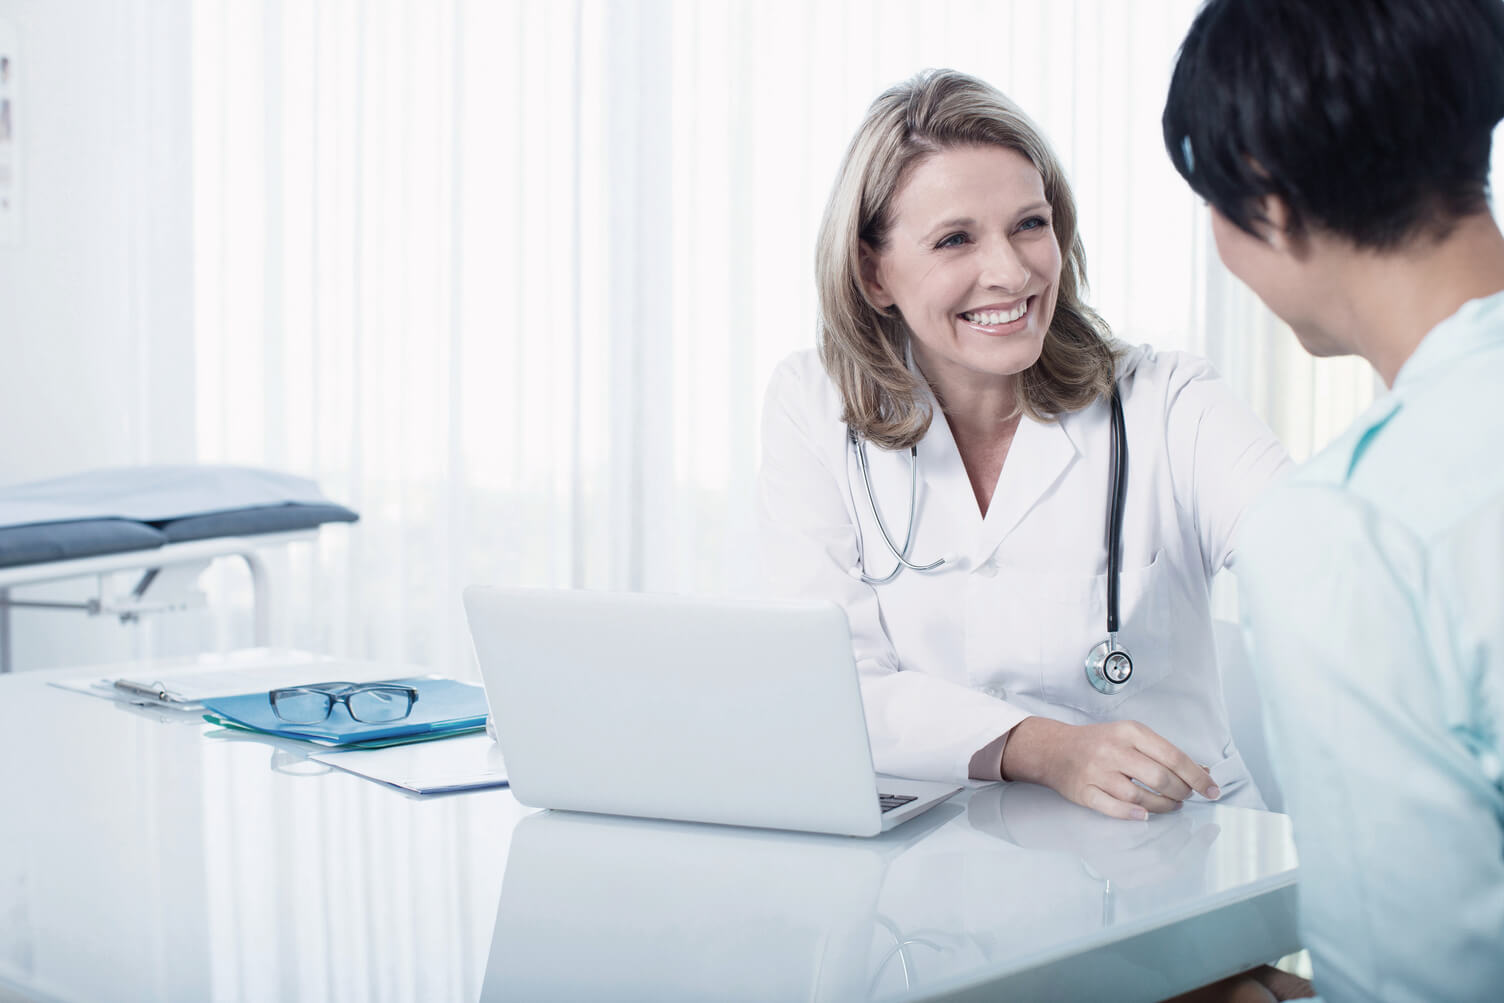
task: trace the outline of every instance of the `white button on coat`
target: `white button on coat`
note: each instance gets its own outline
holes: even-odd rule
[[[1089,684],[1083,668],[1087,652],[1106,637],[1106,537],[1111,440],[1109,407],[1105,400],[1046,424],[1022,418],[985,519],[981,514],[948,424],[939,410],[919,446],[918,522],[908,559],[921,565],[949,553],[957,559],[932,574],[904,570],[890,584],[871,586],[852,578],[862,541],[867,575],[881,578],[896,566],[874,519],[841,415],[840,397],[813,350],[797,353],[779,364],[765,402],[759,504],[765,572],[775,593],[839,601],[850,621],[876,767],[880,772],[936,780],[963,780],[973,754],[1033,713],[1074,724],[1123,719],[1140,720],[1211,770],[1226,802],[1262,805],[1230,736],[1215,658],[1209,607],[1210,579],[1231,562],[1238,519],[1248,502],[1291,463],[1272,433],[1202,359],[1181,353],[1157,353],[1146,347],[1126,350],[1118,369],[1130,455],[1124,515],[1119,637],[1134,658],[1134,677],[1118,694],[1102,695]],[[868,446],[873,490],[896,543],[908,533],[909,453]]]

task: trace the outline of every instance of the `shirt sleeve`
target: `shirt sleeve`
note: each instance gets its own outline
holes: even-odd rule
[[[1241,400],[1205,359],[1171,352],[1172,366],[1166,386],[1166,435],[1176,502],[1193,520],[1208,578],[1233,563],[1238,525],[1246,508],[1268,485],[1293,467],[1285,448],[1245,401]]]
[[[1280,488],[1249,513],[1240,568],[1240,596],[1252,657],[1261,679],[1271,750],[1292,816],[1300,862],[1300,924],[1302,941],[1312,954],[1316,989],[1332,999],[1478,999],[1495,997],[1504,979],[1504,799],[1484,743],[1468,742],[1452,707],[1478,703],[1452,695],[1500,672],[1498,660],[1481,672],[1455,659],[1435,599],[1450,587],[1437,579],[1434,542],[1422,542],[1371,506],[1334,487],[1294,482]],[[1494,555],[1486,580],[1468,583],[1470,606],[1494,618],[1504,606],[1504,579]]]
[[[846,500],[847,485],[844,452],[830,447],[831,436],[845,435],[837,416],[820,416],[808,385],[817,374],[797,368],[810,360],[796,356],[782,364],[771,382],[764,406],[758,497],[761,550],[765,582],[776,595],[837,601],[847,613],[876,770],[886,774],[951,782],[968,779],[973,756],[1002,737],[1028,715],[1024,710],[977,690],[916,671],[904,671],[883,625],[877,587],[862,583],[850,574],[858,566],[858,538]]]

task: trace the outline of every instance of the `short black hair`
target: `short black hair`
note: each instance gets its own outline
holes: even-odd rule
[[[1162,119],[1165,146],[1176,168],[1195,191],[1238,227],[1258,237],[1262,198],[1275,195],[1289,207],[1289,231],[1298,235],[1313,227],[1371,249],[1391,249],[1425,233],[1445,236],[1457,219],[1487,210],[1491,133],[1504,114],[1504,0],[1210,0],[1200,10],[1179,51]]]

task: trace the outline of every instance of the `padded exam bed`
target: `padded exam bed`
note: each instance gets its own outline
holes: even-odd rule
[[[143,596],[160,574],[175,571],[195,576],[214,558],[229,556],[243,557],[251,571],[254,597],[254,642],[261,647],[269,642],[266,568],[256,551],[270,545],[312,538],[324,523],[357,521],[357,513],[326,498],[312,480],[270,470],[237,466],[188,465],[111,468],[0,488],[0,672],[9,671],[9,611],[15,607],[75,608],[133,619],[141,612],[170,607],[148,603]],[[142,571],[142,578],[129,598],[117,604],[102,597],[80,604],[13,599],[9,591],[19,586],[132,570]]]

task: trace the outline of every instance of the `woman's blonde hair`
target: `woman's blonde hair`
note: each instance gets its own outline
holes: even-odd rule
[[[1115,357],[1107,325],[1082,299],[1086,286],[1085,253],[1077,232],[1075,201],[1062,168],[1038,129],[1010,99],[983,81],[952,70],[930,70],[891,88],[877,98],[848,148],[821,223],[816,252],[821,360],[843,397],[843,420],[857,434],[885,449],[909,448],[924,436],[932,419],[921,384],[905,363],[911,331],[896,309],[887,312],[870,302],[861,279],[861,243],[882,251],[889,237],[894,199],[909,172],[924,159],[944,149],[987,144],[1020,152],[1040,173],[1062,259],[1055,309],[1039,360],[1018,376],[1018,407],[1026,415],[1040,421],[1081,408],[1112,391]]]

